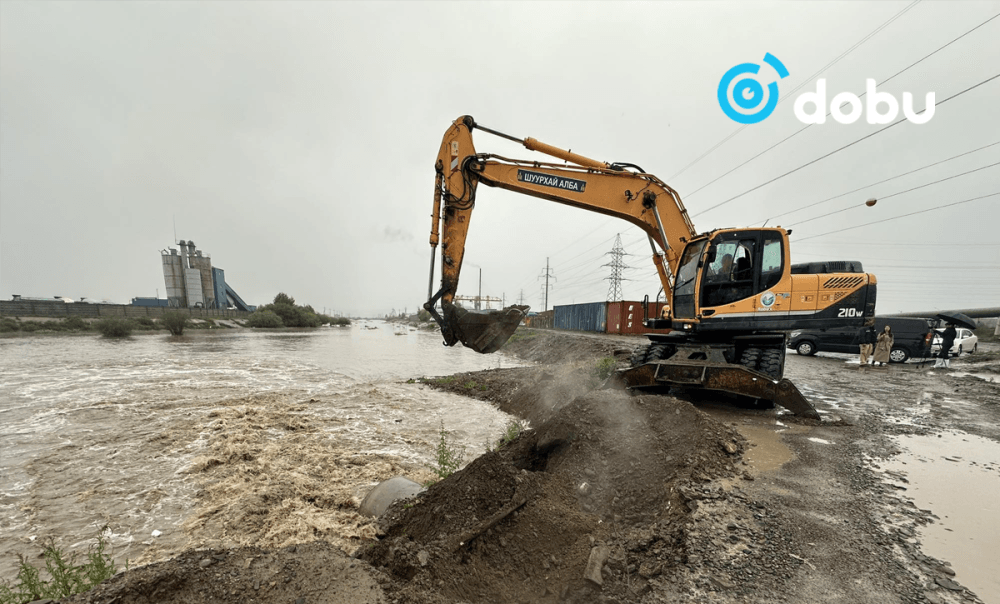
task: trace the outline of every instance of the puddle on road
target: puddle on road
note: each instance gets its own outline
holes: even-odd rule
[[[971,372],[954,372],[946,374],[950,377],[960,378],[963,377],[972,377],[981,379],[988,382],[995,382],[1000,380],[996,374],[992,374]]]
[[[745,454],[745,458],[755,473],[774,471],[793,459],[796,455],[783,441],[782,434],[788,432],[794,433],[806,431],[808,427],[794,426],[787,430],[780,422],[765,425],[740,424],[734,427],[753,444]]]
[[[918,507],[932,511],[941,520],[921,528],[921,548],[925,554],[950,562],[957,574],[956,579],[974,592],[985,602],[1000,602],[1000,576],[997,572],[997,552],[1000,548],[1000,525],[997,521],[1000,507],[1000,443],[961,432],[949,432],[936,435],[914,435],[894,437],[903,452],[882,466],[884,472],[903,473],[908,481],[906,493]],[[890,474],[886,480],[898,483]]]

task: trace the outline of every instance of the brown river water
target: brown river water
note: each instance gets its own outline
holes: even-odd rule
[[[180,338],[159,334],[138,335],[118,342],[91,335],[0,337],[0,579],[14,579],[18,553],[34,559],[46,539],[83,553],[104,527],[118,563],[140,564],[163,559],[189,547],[252,545],[275,546],[321,537],[350,550],[354,539],[372,532],[371,522],[356,513],[356,505],[378,481],[400,474],[422,481],[429,479],[442,426],[470,458],[482,452],[512,418],[481,402],[434,390],[408,379],[524,364],[502,354],[480,355],[461,347],[443,347],[439,333],[368,320],[349,327],[290,332],[243,330],[193,331]]]

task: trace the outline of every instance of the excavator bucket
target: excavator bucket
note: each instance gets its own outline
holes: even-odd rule
[[[442,304],[444,323],[464,346],[477,352],[485,354],[497,351],[511,336],[524,318],[529,307],[514,305],[501,310],[479,311],[470,311],[448,302]]]

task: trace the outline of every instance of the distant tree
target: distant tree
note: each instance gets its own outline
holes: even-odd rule
[[[129,320],[122,318],[108,317],[96,322],[95,326],[102,335],[107,338],[121,338],[130,336],[134,325]]]
[[[284,293],[278,293],[275,297],[272,304],[279,305],[284,305],[295,306],[295,299],[292,297]]]
[[[279,293],[274,299],[273,303],[260,307],[249,319],[250,327],[300,327],[313,328],[328,324],[345,325],[350,324],[350,319],[336,318],[317,313],[312,305],[296,306],[294,298],[284,293]],[[267,313],[267,317],[262,313]]]
[[[162,314],[161,322],[164,327],[169,330],[172,335],[178,336],[182,335],[183,331],[187,324],[187,318],[183,313],[176,311],[172,311]]]
[[[284,326],[282,319],[276,314],[269,310],[259,309],[248,317],[247,323],[250,327],[259,328],[279,328]]]

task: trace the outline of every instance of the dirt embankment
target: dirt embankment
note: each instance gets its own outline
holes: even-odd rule
[[[532,428],[507,446],[473,460],[465,469],[436,484],[415,499],[394,504],[379,521],[376,538],[364,541],[351,557],[322,542],[271,550],[248,548],[189,552],[177,558],[125,573],[72,602],[247,602],[444,604],[698,602],[722,604],[780,602],[940,603],[981,601],[955,581],[949,565],[922,554],[914,530],[934,516],[907,503],[863,466],[862,457],[889,455],[892,447],[880,435],[885,425],[875,415],[832,417],[820,425],[792,424],[784,439],[773,432],[777,412],[745,410],[712,401],[693,403],[670,396],[630,396],[620,391],[596,390],[598,361],[609,356],[623,360],[639,340],[527,331],[506,349],[541,366],[487,371],[426,380],[428,385],[494,402],[499,408],[529,421]],[[867,387],[912,383],[912,375],[885,380],[863,374]],[[850,391],[850,381],[831,374],[830,388]]]
[[[744,440],[732,430],[683,402],[652,397],[632,397],[622,391],[596,391],[563,403],[550,418],[508,446],[478,458],[462,471],[437,484],[415,500],[392,507],[382,519],[382,539],[360,553],[361,558],[386,571],[394,580],[388,592],[402,602],[633,602],[652,589],[651,582],[667,577],[689,560],[683,528],[696,489],[711,480],[736,474]],[[585,579],[588,565],[602,560]]]

